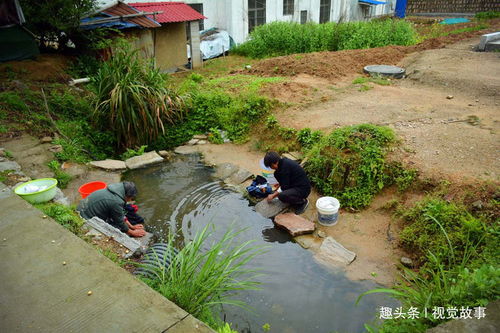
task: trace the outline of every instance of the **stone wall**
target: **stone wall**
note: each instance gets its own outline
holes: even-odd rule
[[[490,0],[408,0],[407,5],[407,14],[420,13],[473,13],[485,11],[500,11],[500,1]]]

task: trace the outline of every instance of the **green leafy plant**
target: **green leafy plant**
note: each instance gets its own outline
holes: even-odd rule
[[[307,161],[305,168],[311,180],[322,194],[334,196],[339,199],[344,207],[361,208],[366,206],[371,202],[373,195],[392,181],[387,176],[387,165],[385,158],[390,146],[396,140],[393,131],[389,128],[367,124],[359,125],[340,128],[321,138],[319,142],[312,144],[306,155]]]
[[[480,19],[478,20],[492,19],[500,17],[500,11],[487,11],[485,12],[478,12],[475,14],[475,18]]]
[[[53,160],[48,163],[48,167],[54,172],[54,176],[57,180],[58,182],[58,186],[62,189],[66,188],[68,184],[72,179],[72,176],[65,172],[61,170],[61,166],[59,162],[57,160]]]
[[[172,251],[169,255],[164,255],[164,260],[170,261],[169,265],[157,256],[157,262],[153,278],[143,278],[147,284],[194,316],[214,327],[219,326],[212,312],[214,307],[227,304],[245,307],[244,302],[229,298],[233,292],[241,290],[255,289],[258,283],[253,280],[256,276],[256,271],[245,267],[248,262],[263,251],[255,247],[250,247],[251,241],[235,244],[235,238],[241,233],[228,230],[220,240],[215,242],[207,249],[211,225],[208,225],[202,230],[176,254]],[[171,249],[174,245],[174,236],[170,235],[167,242]]]
[[[208,141],[215,144],[223,144],[224,142],[224,140],[221,134],[219,129],[215,128],[210,128],[209,130]]]
[[[184,98],[167,88],[165,76],[150,63],[144,62],[138,55],[138,50],[133,50],[128,41],[119,39],[113,49],[113,54],[110,59],[102,64],[96,76],[92,80],[96,96],[95,108],[93,113],[97,126],[102,129],[113,128],[117,144],[121,147],[129,147],[137,145],[147,144],[155,140],[160,135],[165,133],[165,124],[172,124],[181,118],[184,112]]]
[[[132,157],[143,155],[145,152],[146,147],[147,149],[147,145],[143,145],[138,148],[134,150],[135,149],[127,148],[127,150],[121,155],[121,159],[124,160],[128,159]]]
[[[313,131],[309,128],[303,128],[297,132],[296,138],[298,142],[302,145],[303,148],[307,150],[308,149],[312,146],[320,141],[324,134],[320,131]]]
[[[48,216],[49,216],[64,227],[74,233],[78,235],[82,235],[82,228],[84,224],[83,219],[79,216],[74,207],[65,206],[57,203],[44,203],[40,204],[35,204],[35,206]]]

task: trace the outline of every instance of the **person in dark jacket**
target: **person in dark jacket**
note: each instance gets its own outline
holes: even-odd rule
[[[311,184],[303,168],[298,163],[287,158],[282,158],[277,152],[268,152],[264,158],[264,165],[275,170],[274,175],[279,184],[281,192],[277,191],[267,197],[267,200],[270,201],[277,197],[280,201],[292,205],[295,209],[295,214],[300,214],[304,212],[309,203],[307,199],[311,191]]]
[[[140,224],[132,225],[125,217],[125,206],[128,201],[133,201],[137,194],[137,190],[134,182],[124,182],[107,185],[107,188],[93,192],[85,199],[81,201],[77,209],[83,218],[88,219],[96,216],[118,229],[132,237],[141,237],[145,235],[144,225]]]

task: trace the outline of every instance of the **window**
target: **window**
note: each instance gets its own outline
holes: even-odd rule
[[[283,0],[283,15],[293,15],[294,11],[294,0]]]
[[[330,21],[331,1],[332,0],[321,0],[320,3],[320,8],[319,23],[325,23]]]
[[[260,25],[265,24],[266,20],[266,0],[248,0],[248,14],[249,32],[251,32],[256,26]]]
[[[300,23],[303,24],[307,23],[308,17],[308,11],[306,10],[302,10],[300,13]]]
[[[198,12],[203,15],[203,4],[201,3],[197,3],[199,4],[188,4],[189,6]],[[204,20],[199,20],[199,31],[204,30]]]

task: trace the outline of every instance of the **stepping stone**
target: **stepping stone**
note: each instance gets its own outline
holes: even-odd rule
[[[294,241],[299,244],[302,248],[307,249],[314,247],[315,243],[315,237],[314,237],[310,235],[302,235],[294,238]]]
[[[2,172],[8,170],[20,171],[21,169],[21,167],[17,162],[13,161],[3,161],[5,162],[0,162],[0,172]]]
[[[182,145],[184,146],[179,146],[175,148],[174,152],[177,154],[185,155],[189,154],[193,154],[199,152],[196,150],[198,149],[193,146],[192,146]]]
[[[193,139],[203,140],[207,140],[208,138],[208,136],[204,134],[197,134],[199,135],[195,135],[194,134]]]
[[[295,237],[300,235],[313,233],[315,229],[315,224],[312,222],[304,218],[293,213],[287,213],[283,214],[280,214],[275,217],[274,222],[277,226],[282,228],[288,231],[290,235]]]
[[[136,169],[141,168],[162,162],[164,161],[164,159],[154,151],[150,151],[152,152],[144,153],[143,155],[137,156],[130,158],[125,161],[127,168],[132,169]]]
[[[267,199],[263,199],[263,200],[256,204],[255,209],[256,211],[266,218],[272,218],[281,213],[286,209],[290,206],[289,205],[280,201],[280,200],[276,198],[269,202],[268,203]]]
[[[228,178],[224,181],[230,184],[238,185],[244,182],[253,176],[253,174],[247,170],[243,169],[241,169],[236,172],[236,173],[233,174]]]
[[[118,160],[107,159],[105,160],[97,161],[93,161],[88,164],[94,167],[106,170],[111,170],[115,171],[119,170],[123,170],[127,168],[126,163],[122,161]]]
[[[321,259],[325,260],[328,262],[334,262],[343,264],[348,265],[356,258],[356,254],[354,252],[350,251],[345,248],[339,243],[331,237],[326,237],[321,245],[317,256]]]
[[[216,178],[224,180],[239,171],[239,168],[233,164],[229,163],[223,163],[216,166],[216,171],[213,176]]]
[[[187,144],[188,145],[190,146],[195,145],[199,142],[199,139],[192,139],[188,141]]]

